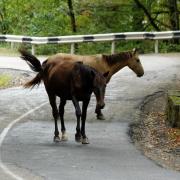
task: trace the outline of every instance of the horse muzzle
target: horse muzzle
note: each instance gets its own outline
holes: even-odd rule
[[[142,77],[144,75],[144,71],[143,73],[137,74],[137,77]]]

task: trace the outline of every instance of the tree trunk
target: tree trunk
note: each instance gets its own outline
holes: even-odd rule
[[[173,30],[179,30],[179,15],[177,5],[177,0],[168,0],[169,15],[170,23],[172,31]]]
[[[72,0],[68,0],[69,13],[70,19],[71,17],[71,22],[72,32],[76,33],[77,32],[77,28],[76,23],[75,16],[73,8]]]
[[[140,32],[140,31],[144,31],[143,21],[144,19],[144,13],[142,9],[135,3],[133,3],[132,8],[133,21],[132,24],[133,27],[133,31],[137,31]]]
[[[179,14],[177,4],[177,0],[168,0],[169,16],[169,18],[171,30],[176,31],[174,30],[179,30]],[[179,43],[179,40],[178,39],[174,39],[173,42],[177,44]]]
[[[67,1],[69,10],[69,15],[71,19],[71,24],[72,32],[75,33],[77,32],[77,28],[75,16],[73,6],[72,0],[69,0]],[[78,44],[75,44],[75,52],[77,52],[78,48]]]

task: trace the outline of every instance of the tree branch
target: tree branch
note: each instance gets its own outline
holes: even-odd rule
[[[160,31],[159,27],[156,25],[153,19],[148,11],[142,3],[138,0],[134,0],[134,1],[137,5],[138,7],[142,9],[147,17],[151,24],[155,29],[156,31]]]
[[[162,14],[168,14],[170,12],[168,11],[154,11],[156,12],[152,12],[152,14],[159,14],[157,15]]]

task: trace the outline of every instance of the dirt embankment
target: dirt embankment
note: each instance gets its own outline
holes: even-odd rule
[[[149,96],[145,98],[143,102],[140,107],[136,117],[136,122],[130,125],[130,134],[135,145],[142,151],[144,155],[155,161],[160,166],[180,171],[180,129],[171,128],[167,126],[166,119],[166,111],[165,113],[166,105],[166,92],[161,91]]]

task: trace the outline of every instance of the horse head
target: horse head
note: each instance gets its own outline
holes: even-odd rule
[[[94,70],[92,72],[92,76],[94,77],[93,82],[93,91],[96,97],[97,102],[96,109],[103,109],[105,105],[104,100],[106,85],[106,80],[107,82],[106,78],[108,77],[109,72],[107,72],[103,74],[100,73]]]
[[[134,72],[135,72],[138,77],[140,77],[144,75],[144,70],[139,58],[138,53],[136,49],[132,49],[134,50],[131,52],[131,58],[128,59],[128,61],[127,66]]]

